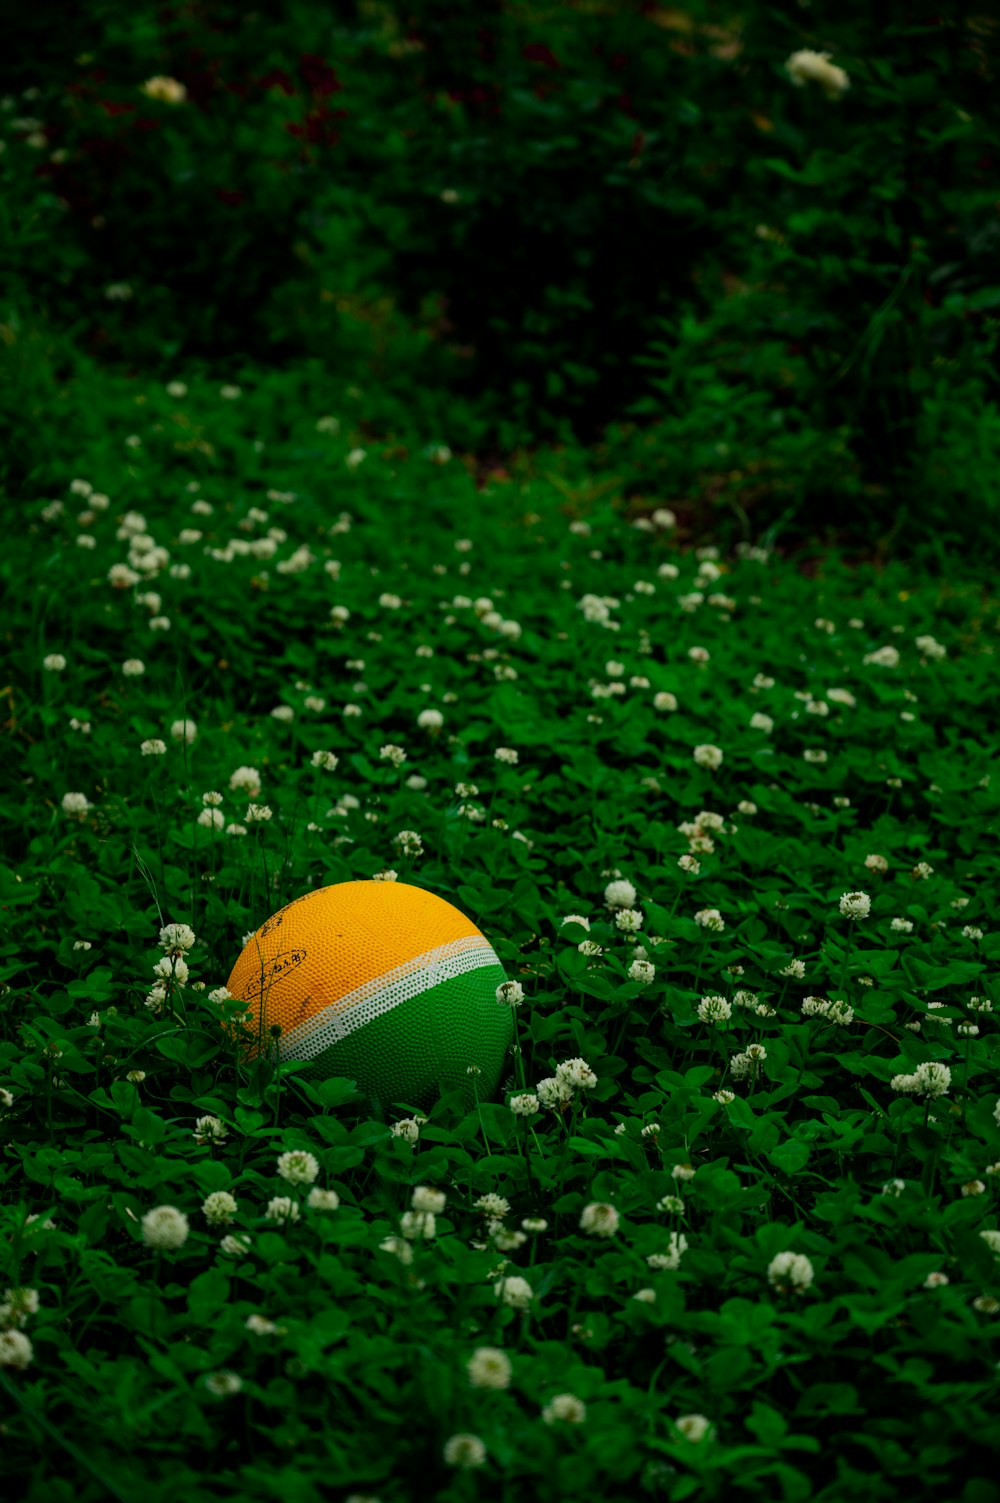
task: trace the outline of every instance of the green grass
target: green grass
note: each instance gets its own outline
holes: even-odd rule
[[[997,599],[972,558],[935,579],[902,562],[848,568],[835,550],[788,561],[765,549],[694,549],[579,453],[477,487],[459,457],[428,454],[448,433],[378,437],[378,397],[246,368],[235,400],[193,374],[180,398],[140,378],[94,377],[71,433],[47,407],[38,423],[39,498],[5,502],[1,906],[4,1282],[38,1294],[4,1310],[4,1476],[32,1501],[455,1499],[661,1498],[996,1500],[999,1277],[996,1198],[1000,1177],[995,1004]],[[389,869],[457,905],[481,927],[525,995],[501,1094],[470,1112],[457,1092],[433,1104],[415,1142],[392,1132],[410,1104],[379,1114],[344,1080],[317,1087],[288,1065],[241,1065],[220,1026],[223,987],[247,932],[302,892]],[[597,1079],[527,1117],[506,1104],[579,1059]],[[152,990],[162,926],[191,925],[187,984]],[[280,1154],[311,1153],[333,1209],[277,1173]],[[162,1205],[187,1217],[188,1236],[174,1249],[148,1245],[143,1218]],[[482,1347],[503,1350],[511,1377],[504,1388],[471,1384],[468,1361]],[[407,1237],[417,1186],[443,1194],[432,1238]],[[142,536],[165,551],[139,583],[110,584]],[[250,766],[272,819],[249,827],[234,771]],[[948,1088],[936,1098],[892,1086],[927,1064],[946,1067]],[[630,936],[605,897],[612,882],[633,883],[640,920]],[[202,1207],[218,1191],[236,1199],[230,1223],[212,1223]],[[501,1277],[528,1281],[523,1310],[497,1297]],[[843,894],[868,894],[868,917],[844,917]],[[476,1201],[495,1194],[509,1206],[494,1224]],[[198,822],[217,791],[224,829]],[[221,1140],[194,1131],[204,1115],[225,1124]],[[387,742],[407,749],[398,770],[378,755]],[[444,716],[438,734],[416,725],[428,706]],[[417,831],[423,854],[402,854],[400,831]],[[187,717],[198,727],[190,746],[170,734]],[[286,1195],[298,1219],[266,1215]]]

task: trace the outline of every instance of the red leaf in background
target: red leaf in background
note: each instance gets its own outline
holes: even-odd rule
[[[258,86],[269,90],[279,87],[286,96],[294,95],[297,91],[289,75],[283,70],[275,68],[258,80]]]
[[[230,206],[238,206],[244,202],[246,198],[245,192],[238,190],[232,190],[220,188],[216,188],[215,192],[220,201]]]
[[[322,96],[327,96],[332,93],[341,90],[343,86],[337,79],[333,69],[318,55],[310,54],[303,54],[300,59],[300,72],[304,82],[311,91]]]
[[[616,107],[631,118],[637,119],[634,109],[631,94],[624,92],[616,98],[615,103]]]
[[[133,129],[140,131],[154,131],[160,129],[162,122],[157,119],[142,117],[137,119],[133,123]]]
[[[109,117],[114,117],[120,115],[134,112],[136,108],[135,104],[126,102],[106,100],[100,100],[100,106]]]
[[[555,70],[559,70],[560,65],[549,47],[540,43],[528,43],[522,50],[522,55],[525,60],[536,62]]]

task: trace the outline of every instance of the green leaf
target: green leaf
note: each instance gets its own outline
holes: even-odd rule
[[[225,1164],[211,1159],[205,1159],[194,1162],[191,1166],[191,1176],[206,1194],[213,1191],[226,1188],[232,1181],[231,1172]]]
[[[229,1300],[231,1286],[230,1281],[218,1268],[211,1268],[195,1277],[189,1286],[187,1304],[192,1317],[200,1323],[206,1322]]]
[[[130,1119],[139,1103],[139,1098],[135,1085],[125,1080],[116,1080],[111,1083],[110,1093],[112,1101],[115,1107],[123,1117]]]
[[[804,1167],[809,1158],[810,1150],[806,1143],[793,1139],[779,1144],[769,1152],[768,1157],[774,1165],[789,1174],[793,1174]]]

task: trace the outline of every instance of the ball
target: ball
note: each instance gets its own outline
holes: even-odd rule
[[[312,890],[278,910],[247,940],[226,984],[232,996],[250,1004],[247,1017],[263,1047],[271,1044],[270,1031],[279,1024],[278,1059],[308,1061],[307,1077],[350,1077],[367,1096],[382,1106],[401,1101],[420,1108],[432,1104],[439,1092],[461,1087],[471,1102],[473,1090],[469,1066],[479,1067],[474,1086],[481,1100],[495,1093],[514,1028],[511,1007],[496,1000],[496,988],[507,979],[493,948],[476,926],[457,908],[431,892],[401,882],[351,881]]]

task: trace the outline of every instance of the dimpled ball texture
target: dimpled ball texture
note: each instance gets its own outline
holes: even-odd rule
[[[514,1032],[512,1009],[496,1001],[496,988],[508,978],[488,941],[464,913],[431,892],[401,882],[355,881],[330,885],[299,897],[272,915],[247,941],[226,983],[232,996],[251,1004],[247,1018],[259,1048],[272,1047],[270,1031],[278,1024],[277,1051],[280,1060],[308,1060],[307,1077],[350,1077],[368,1097],[383,1106],[398,1102],[418,1107],[432,1105],[439,1092],[461,1088],[470,1103],[474,1092],[470,1064],[479,1067],[474,1086],[481,1100],[494,1095]]]

